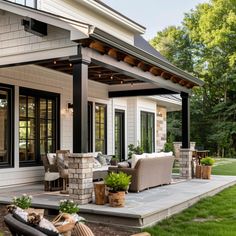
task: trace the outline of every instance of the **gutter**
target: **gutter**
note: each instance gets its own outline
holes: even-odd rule
[[[119,39],[97,28],[94,28],[92,32],[90,32],[90,37],[101,41],[115,47],[116,48],[133,56],[153,65],[154,65],[169,72],[179,76],[199,86],[203,86],[205,82],[201,80],[178,68],[170,63],[169,63],[154,56],[138,48]]]

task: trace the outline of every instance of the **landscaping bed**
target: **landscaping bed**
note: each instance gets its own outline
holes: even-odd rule
[[[90,227],[93,232],[95,236],[128,236],[132,234],[132,232],[123,230],[121,229],[110,227],[102,225],[88,223],[87,225]],[[5,226],[3,218],[7,213],[5,205],[0,205],[0,236],[11,236],[11,234],[6,226]]]

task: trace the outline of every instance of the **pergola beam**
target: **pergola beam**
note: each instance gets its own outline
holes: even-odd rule
[[[154,89],[146,89],[132,90],[114,91],[110,91],[108,94],[109,98],[122,97],[142,96],[150,96],[157,95],[172,94],[176,94],[178,93],[167,89],[161,88],[156,88]]]

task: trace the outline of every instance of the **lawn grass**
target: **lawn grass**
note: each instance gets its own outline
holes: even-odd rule
[[[209,197],[202,200],[193,206],[186,210],[161,222],[155,226],[144,230],[148,232],[153,236],[207,236],[235,236],[236,234],[236,185],[225,190],[213,197]]]
[[[236,174],[236,159],[232,159],[224,158],[225,159],[221,158],[223,159],[218,159],[212,169],[212,174],[215,175],[226,175],[235,176]]]

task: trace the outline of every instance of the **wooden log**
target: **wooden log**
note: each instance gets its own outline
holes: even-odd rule
[[[200,165],[196,165],[196,175],[195,173],[196,178],[202,178],[202,166]]]
[[[98,205],[104,205],[106,202],[105,189],[105,185],[106,184],[102,183],[97,182],[99,183],[94,183],[95,197],[95,203]]]

